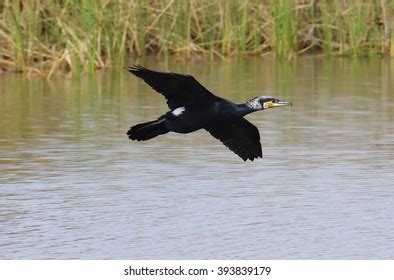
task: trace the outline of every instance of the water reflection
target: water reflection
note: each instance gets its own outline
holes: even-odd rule
[[[292,63],[282,62],[267,57],[226,62],[178,64],[171,67],[171,71],[192,73],[213,92],[238,102],[263,94],[270,94],[294,104],[292,108],[256,113],[247,117],[260,129],[263,142],[264,159],[245,163],[202,130],[189,135],[168,134],[144,143],[129,142],[125,133],[130,125],[155,118],[167,109],[163,98],[126,73],[99,73],[91,79],[56,78],[49,82],[41,79],[25,79],[18,75],[0,75],[0,169],[0,258],[83,258],[163,258],[263,258],[284,259],[307,258],[393,258],[394,173],[394,142],[393,138],[394,98],[391,82],[393,62],[384,60],[362,60],[301,58]],[[165,65],[152,60],[145,63],[152,68],[165,69]]]

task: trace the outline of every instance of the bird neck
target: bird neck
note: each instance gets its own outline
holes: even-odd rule
[[[253,112],[261,110],[262,109],[257,109],[253,107],[250,103],[251,102],[245,102],[247,103],[237,104],[237,107],[240,114],[242,114],[243,117],[244,116]]]

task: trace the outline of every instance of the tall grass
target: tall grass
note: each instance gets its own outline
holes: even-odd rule
[[[1,0],[0,5],[0,71],[20,71],[50,76],[57,70],[72,71],[77,74],[83,71],[93,72],[96,68],[115,67],[122,67],[127,57],[155,54],[166,59],[171,55],[187,58],[193,55],[225,56],[261,54],[271,51],[280,57],[290,58],[296,55],[312,52],[321,52],[330,55],[350,55],[354,56],[389,53],[393,42],[390,32],[394,24],[390,15],[394,15],[394,0],[200,0],[62,0]]]

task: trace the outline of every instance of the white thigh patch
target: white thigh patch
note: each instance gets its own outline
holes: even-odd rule
[[[172,113],[174,116],[178,116],[182,114],[185,110],[185,107],[181,107],[174,109],[172,112]]]

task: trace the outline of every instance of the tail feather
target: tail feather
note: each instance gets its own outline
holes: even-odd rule
[[[164,119],[159,119],[157,120],[148,122],[135,125],[135,126],[131,127],[127,133],[128,137],[132,140],[143,141],[151,139],[159,135],[167,133],[168,131],[164,123]]]

